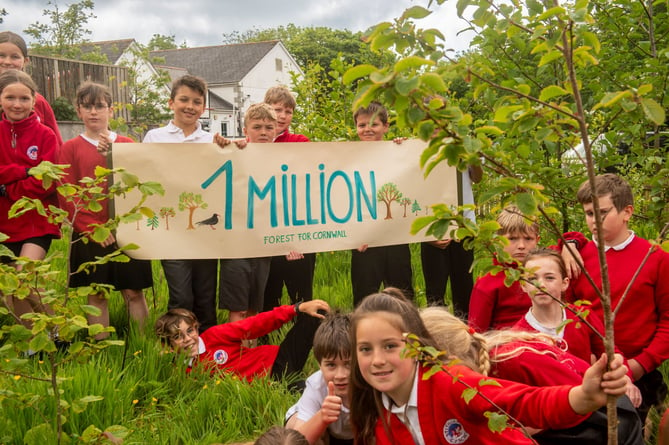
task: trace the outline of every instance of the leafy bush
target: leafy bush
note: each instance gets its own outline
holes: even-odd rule
[[[78,120],[76,109],[69,99],[68,99],[62,95],[54,100],[51,104],[53,110],[57,121],[71,121]]]

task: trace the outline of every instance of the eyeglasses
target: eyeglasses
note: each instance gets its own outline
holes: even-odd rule
[[[108,109],[109,107],[107,104],[99,103],[95,104],[80,104],[79,107],[84,110],[86,111],[90,111],[94,108],[96,111],[100,112]]]

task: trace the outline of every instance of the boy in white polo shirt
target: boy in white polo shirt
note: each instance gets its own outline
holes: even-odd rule
[[[312,445],[321,439],[330,445],[353,445],[353,435],[349,419],[348,384],[350,373],[350,342],[349,338],[350,316],[346,314],[332,312],[322,321],[314,336],[313,351],[315,358],[319,361],[320,370],[310,376],[306,382],[306,387],[300,400],[286,412],[286,427],[299,430]]]
[[[218,259],[196,259],[192,260],[164,259],[161,262],[169,288],[168,309],[183,308],[192,311],[200,322],[200,333],[212,326],[217,325],[216,308],[218,265]],[[161,143],[210,143],[215,142],[222,147],[232,142],[217,134],[216,137],[211,133],[204,131],[199,121],[200,116],[204,113],[207,93],[207,85],[203,79],[190,75],[184,75],[173,83],[168,105],[173,112],[173,117],[166,126],[150,130],[142,142]],[[240,149],[245,145],[245,141],[234,141]]]

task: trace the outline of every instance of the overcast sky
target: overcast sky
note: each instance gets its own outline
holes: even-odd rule
[[[427,6],[428,0],[286,0],[280,1],[254,0],[95,0],[94,12],[97,18],[90,20],[86,28],[93,32],[89,37],[91,41],[97,41],[133,38],[143,44],[147,44],[153,34],[174,35],[177,43],[185,42],[190,47],[222,44],[222,34],[238,31],[273,28],[291,23],[301,27],[322,26],[353,31],[363,31],[373,25],[399,17],[406,8],[416,5]],[[447,38],[447,47],[460,51],[467,48],[471,35],[456,35],[468,25],[455,15],[455,0],[436,7],[436,12],[417,23],[424,28],[438,28]],[[0,7],[5,9],[8,14],[0,26],[0,30],[10,30],[24,35],[23,30],[36,21],[47,23],[48,19],[41,14],[44,9],[52,9],[45,0],[2,0]],[[53,0],[62,11],[76,0]]]

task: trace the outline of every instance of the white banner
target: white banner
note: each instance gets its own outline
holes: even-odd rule
[[[117,240],[121,246],[132,242],[141,248],[127,253],[133,257],[147,259],[241,258],[280,255],[295,251],[303,253],[357,248],[363,244],[374,246],[417,242],[427,239],[421,235],[410,235],[410,225],[416,217],[428,214],[431,205],[439,203],[458,205],[458,171],[443,161],[426,179],[419,165],[419,157],[426,145],[421,140],[408,140],[399,145],[392,142],[349,142],[250,144],[242,151],[235,147],[223,149],[214,144],[143,143],[114,144],[112,154],[114,167],[123,167],[142,181],[156,181],[163,185],[166,195],[150,197],[145,204],[155,212],[154,218],[145,218],[137,223],[123,224],[117,230]],[[116,214],[127,212],[138,200],[138,194],[132,194],[114,201]]]

